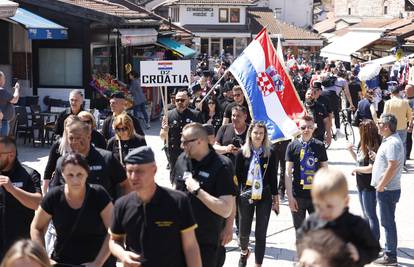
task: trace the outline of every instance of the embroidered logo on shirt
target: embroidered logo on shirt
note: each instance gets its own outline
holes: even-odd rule
[[[199,174],[201,177],[208,178],[210,174],[206,172],[202,171],[200,171]]]
[[[90,166],[90,170],[93,171],[95,171],[102,170],[102,166],[100,165],[96,165],[94,166]]]
[[[12,183],[13,185],[14,186],[18,188],[22,188],[23,186],[23,182],[16,182]]]
[[[172,221],[155,221],[155,224],[159,227],[171,227],[174,222]]]

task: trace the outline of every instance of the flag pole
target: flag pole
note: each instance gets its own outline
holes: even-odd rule
[[[223,74],[219,79],[211,88],[207,93],[201,101],[200,104],[201,106],[202,104],[213,91],[214,89],[220,82],[227,73],[228,71],[227,69],[225,73],[223,73]]]

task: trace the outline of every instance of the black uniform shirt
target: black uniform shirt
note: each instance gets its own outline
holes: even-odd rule
[[[323,142],[324,141],[325,131],[325,126],[324,119],[328,117],[329,116],[324,106],[319,103],[320,102],[316,102],[313,106],[308,108],[308,112],[310,112],[314,118],[317,125],[317,127],[314,132],[313,136],[319,140]]]
[[[34,216],[34,210],[27,208],[22,204],[2,187],[0,187],[0,258],[15,241],[22,238],[30,238],[30,225]],[[10,171],[1,173],[3,175],[8,176],[14,186],[30,193],[41,193],[40,174],[32,168],[23,165],[18,161],[16,159],[14,166]]]
[[[107,191],[113,199],[116,199],[116,186],[121,183],[126,179],[126,174],[125,170],[118,160],[116,159],[110,151],[105,150],[97,148],[91,146],[89,153],[86,159],[90,168],[90,173],[86,181],[91,184],[98,184],[103,186]],[[59,185],[65,184],[61,171],[62,156],[58,160],[56,167],[55,175],[51,182],[50,186],[53,187]]]
[[[216,142],[220,144],[222,146],[226,146],[232,144],[236,147],[241,148],[242,145],[244,145],[246,138],[248,126],[246,126],[246,130],[241,134],[239,135],[235,133],[234,126],[231,124],[226,124],[221,126],[216,134]],[[232,160],[233,164],[235,164],[235,155],[231,153],[225,154],[225,156],[226,156]]]
[[[87,183],[86,188],[87,192],[81,208],[75,209],[69,206],[64,193],[64,185],[56,187],[48,191],[42,201],[41,206],[43,210],[52,216],[52,221],[56,229],[57,237],[52,257],[56,262],[75,264],[80,264],[93,261],[99,252],[106,237],[107,231],[100,213],[104,210],[111,200],[109,195],[103,187],[98,185],[88,185]],[[73,227],[77,220],[78,222],[73,230]]]
[[[301,184],[300,170],[301,166],[300,161],[300,152],[302,148],[302,142],[298,139],[291,141],[288,146],[286,152],[286,161],[293,162],[294,166],[293,171],[293,185],[292,189],[294,197],[307,198],[311,199],[310,190],[304,190]],[[324,144],[320,141],[314,138],[312,138],[308,143],[308,145],[313,153],[314,153],[315,161],[317,165],[317,169],[321,168],[320,167],[320,162],[324,162],[328,160]]]
[[[181,233],[197,228],[188,197],[181,192],[157,186],[155,194],[149,203],[145,204],[139,199],[136,192],[132,192],[127,195],[120,198],[115,204],[110,231],[111,235],[118,236],[125,236],[125,240],[126,250],[135,252],[144,258],[143,267],[169,267],[186,266],[182,244]]]
[[[332,221],[325,221],[320,218],[317,213],[312,213],[304,223],[297,231],[297,238],[298,240],[302,238],[304,234],[312,230],[325,229],[329,229],[331,230],[346,243],[350,242],[357,248],[360,258],[358,262],[356,262],[356,266],[364,266],[377,258],[380,250],[380,246],[378,241],[374,237],[367,222],[359,216],[350,214],[347,207],[344,212],[339,217]]]
[[[185,171],[191,171],[194,179],[200,182],[200,187],[209,194],[217,198],[226,195],[231,195],[235,196],[237,191],[234,183],[233,176],[234,176],[233,167],[228,159],[223,156],[218,154],[211,148],[211,150],[207,156],[200,161],[190,160],[183,152],[179,157],[172,175],[178,190],[187,191],[182,177]],[[213,212],[199,200],[196,196],[189,194],[191,203],[198,226],[196,230],[196,234],[199,244],[206,244],[217,245],[219,241],[219,236],[222,229],[223,228],[224,218]]]
[[[192,122],[196,122],[203,123],[202,117],[200,112],[192,109],[186,108],[181,114],[175,109],[168,111],[168,124],[169,128],[168,135],[168,141],[170,157],[177,158],[182,151],[180,147],[181,141],[182,130],[184,126]]]

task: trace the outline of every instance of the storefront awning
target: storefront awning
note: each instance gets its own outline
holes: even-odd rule
[[[143,28],[139,29],[119,29],[119,31],[121,35],[121,42],[122,46],[136,46],[154,44],[156,43],[157,39],[158,32],[153,28]]]
[[[320,57],[326,57],[331,60],[340,60],[348,62],[352,61],[351,60],[351,55],[366,46],[377,40],[381,37],[382,33],[381,31],[351,31],[342,36],[338,38],[332,43],[321,49]]]
[[[50,39],[60,40],[68,38],[67,28],[64,27],[44,18],[26,10],[22,8],[18,8],[15,15],[9,19],[23,25],[28,31],[29,39],[39,40]]]
[[[194,54],[195,56],[196,51],[182,44],[177,42],[174,40],[167,38],[159,38],[157,41],[160,45],[177,53],[182,57],[185,58],[191,58]]]

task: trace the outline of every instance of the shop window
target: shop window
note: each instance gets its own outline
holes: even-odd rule
[[[233,23],[239,23],[240,21],[240,9],[236,8],[231,8],[230,11],[230,22]]]
[[[226,8],[220,8],[219,11],[219,22],[221,23],[225,23],[229,22],[229,18],[228,9]]]
[[[208,56],[208,46],[209,40],[206,38],[201,38],[201,44],[200,51],[202,55],[207,54]]]
[[[92,73],[96,74],[113,73],[115,72],[115,65],[112,59],[112,56],[114,48],[110,46],[103,46],[99,47],[94,47],[92,51]]]
[[[282,15],[282,8],[275,8],[274,11],[274,17],[277,19],[281,19]]]
[[[173,6],[175,7],[171,7],[171,21],[174,22],[179,22],[179,11],[180,11],[178,6]]]
[[[220,54],[220,49],[221,39],[219,38],[211,38],[211,56],[216,57],[218,57]]]
[[[83,84],[83,74],[82,49],[62,48],[39,48],[39,84],[42,86],[66,86],[81,87]]]
[[[247,46],[247,39],[245,38],[235,38],[235,54],[236,52],[235,56],[236,56],[240,55]]]
[[[224,52],[227,54],[225,55],[229,54],[233,56],[234,40],[233,38],[228,38],[230,39],[224,38],[223,39],[223,46]]]

